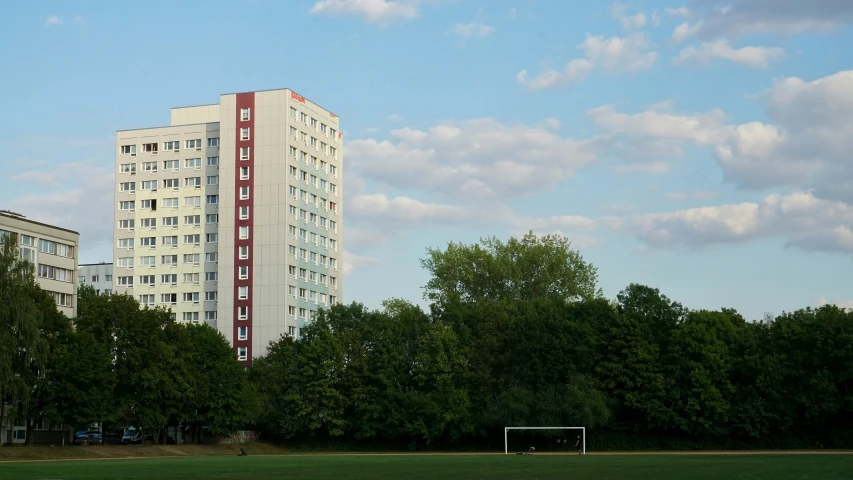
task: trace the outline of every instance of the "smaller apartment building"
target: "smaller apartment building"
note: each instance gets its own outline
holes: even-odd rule
[[[87,285],[93,286],[97,294],[111,294],[113,290],[112,282],[113,270],[113,263],[101,262],[96,264],[81,264],[78,268],[78,281],[80,286]]]
[[[10,234],[16,237],[21,258],[34,263],[36,279],[41,288],[53,296],[60,311],[70,318],[76,317],[77,283],[75,277],[78,265],[78,256],[79,233],[74,231],[30,220],[24,216],[7,210],[0,210],[0,236]]]

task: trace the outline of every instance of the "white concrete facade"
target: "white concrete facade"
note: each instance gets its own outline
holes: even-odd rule
[[[0,236],[12,233],[16,237],[21,258],[28,260],[34,264],[36,280],[40,287],[52,295],[56,301],[59,310],[70,318],[75,317],[77,308],[77,282],[75,276],[77,271],[78,257],[79,233],[62,228],[30,220],[22,215],[6,211],[0,211]]]
[[[220,329],[242,361],[264,355],[269,344],[284,335],[297,336],[316,310],[342,301],[343,150],[338,117],[289,89],[221,95],[219,104],[172,109],[170,127],[117,132],[116,159],[116,210],[114,288],[117,293],[127,292],[156,305],[167,304],[182,321],[206,320]],[[202,187],[185,186],[187,178],[202,176]],[[142,182],[157,179],[158,190],[141,189]],[[187,197],[201,196],[201,206],[184,205]],[[185,216],[200,215],[201,225],[185,224]],[[179,160],[179,170],[164,169],[165,160]],[[187,140],[201,139],[200,149],[185,149]],[[178,246],[162,245],[163,238],[178,236]],[[187,159],[202,158],[200,171],[192,161],[190,170],[185,169]],[[183,302],[184,295],[197,293],[201,302]],[[176,284],[161,282],[163,275],[178,275]],[[165,180],[179,178],[178,188],[164,187]],[[168,141],[180,141],[178,152],[166,147]],[[184,259],[199,252],[201,265]],[[148,201],[144,206],[140,201],[157,199],[156,212]],[[193,243],[195,233],[201,235],[200,246]],[[217,203],[206,203],[210,195],[216,195]],[[194,273],[199,273],[199,284],[192,282]],[[214,176],[218,179],[214,186],[207,181]],[[207,159],[217,157],[216,166]],[[152,173],[152,161],[159,167]],[[171,225],[177,215],[178,226]]]
[[[93,287],[98,294],[111,294],[113,290],[113,284],[112,280],[113,272],[113,263],[102,262],[95,264],[82,264],[78,265],[78,281],[80,286],[89,285]]]

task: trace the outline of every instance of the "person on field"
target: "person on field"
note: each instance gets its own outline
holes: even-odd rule
[[[575,447],[578,452],[579,456],[581,453],[581,439],[580,435],[577,436],[577,440],[575,446]]]
[[[534,446],[531,446],[527,453],[530,455],[534,453],[535,453],[536,450]]]
[[[239,456],[247,456],[247,452],[242,448],[240,448],[238,455]]]

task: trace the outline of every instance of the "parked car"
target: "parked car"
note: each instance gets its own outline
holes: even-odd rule
[[[137,444],[141,443],[144,439],[144,433],[142,429],[138,429],[135,427],[129,427],[125,432],[120,443],[125,444]]]
[[[72,442],[73,445],[82,445],[84,441],[88,441],[89,439],[89,432],[87,431],[79,431],[74,434],[74,436]]]
[[[97,432],[89,432],[89,437],[88,439],[89,445],[102,445],[104,444],[103,439],[101,434]]]

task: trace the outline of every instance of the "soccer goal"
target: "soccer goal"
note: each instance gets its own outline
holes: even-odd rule
[[[510,430],[580,430],[581,432],[582,452],[585,456],[585,442],[586,438],[585,431],[585,427],[505,427],[505,454],[508,454],[508,434]]]

